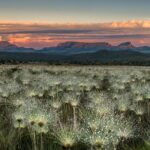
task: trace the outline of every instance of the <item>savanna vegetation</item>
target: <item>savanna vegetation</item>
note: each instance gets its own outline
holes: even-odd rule
[[[51,65],[75,65],[116,65],[143,66],[150,66],[150,54],[139,53],[139,52],[127,50],[121,51],[112,51],[103,50],[93,53],[84,53],[68,55],[65,55],[57,53],[41,53],[15,52],[0,52],[0,64],[20,64],[39,63],[43,63]]]
[[[150,148],[150,67],[119,67],[78,66],[56,66],[20,65],[14,66],[12,65],[2,65],[0,68],[0,150],[149,150]]]

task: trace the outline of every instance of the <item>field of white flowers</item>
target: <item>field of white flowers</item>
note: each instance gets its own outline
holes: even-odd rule
[[[29,65],[7,66],[2,65],[0,68],[0,150],[150,150],[150,140],[150,67],[109,67],[87,66],[47,66]]]

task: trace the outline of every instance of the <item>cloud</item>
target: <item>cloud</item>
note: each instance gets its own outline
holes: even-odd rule
[[[57,29],[59,30],[54,29],[56,30],[38,30],[40,31],[35,30],[31,30],[17,31],[1,31],[0,34],[30,34],[28,33],[32,34],[36,34],[49,33],[54,33],[63,34],[64,33],[69,34],[73,34],[84,33],[91,32],[91,30],[79,30],[75,29],[73,30],[67,30],[69,29],[65,30]]]
[[[61,29],[59,30],[68,29],[81,29],[85,30],[90,29],[110,28],[150,28],[150,20],[132,20],[128,21],[117,22],[99,23],[62,23],[41,23],[23,22],[4,22],[0,21],[0,31],[8,31],[6,30],[13,31],[17,31],[32,30],[30,31],[37,30],[50,30]]]
[[[113,44],[117,44],[121,42],[130,41],[137,45],[150,45],[150,21],[148,20],[143,21],[137,20],[132,20],[130,21],[117,22],[103,23],[91,23],[87,24],[69,23],[63,24],[55,23],[51,24],[47,23],[40,24],[42,23],[35,23],[29,22],[25,23],[9,22],[0,22],[0,40],[7,40],[11,42],[20,46],[31,47],[37,48],[37,49],[50,46],[54,46],[60,43],[68,41],[72,41],[93,42],[102,42],[104,41],[109,42]]]
[[[110,25],[110,27],[117,28],[150,28],[150,20],[143,21],[139,20],[130,20],[132,21],[118,22],[112,22]]]

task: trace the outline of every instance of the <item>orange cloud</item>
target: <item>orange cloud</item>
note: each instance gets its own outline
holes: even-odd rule
[[[111,23],[111,26],[109,27],[120,28],[140,28],[138,27],[143,28],[150,28],[150,20],[141,21],[139,20],[130,20],[132,21],[119,22],[115,22]]]
[[[8,37],[9,42],[14,43],[24,43],[29,42],[31,38],[30,37],[25,35],[23,36],[16,36],[18,37],[14,36],[12,36],[12,35]]]
[[[15,44],[22,47],[32,47],[38,49],[45,47],[48,47],[57,45],[60,41],[49,36],[45,36],[47,35],[43,36],[39,35],[40,36],[29,34],[19,34],[15,35],[9,35],[8,37],[8,41],[13,44]]]

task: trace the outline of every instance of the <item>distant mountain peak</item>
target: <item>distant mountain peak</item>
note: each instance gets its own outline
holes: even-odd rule
[[[131,49],[136,47],[130,42],[124,42],[118,45],[118,47],[125,49],[123,48],[127,49]]]
[[[34,49],[30,48],[19,47],[14,44],[13,44],[8,41],[0,41],[0,52],[30,52],[34,51]]]
[[[0,41],[0,49],[5,49],[12,48],[16,48],[17,46],[16,45],[9,43],[11,42],[5,41]]]
[[[72,48],[79,48],[94,47],[99,47],[97,46],[101,47],[100,46],[105,48],[109,47],[113,46],[112,45],[106,42],[97,42],[93,43],[83,42],[76,42],[68,41],[70,42],[61,43],[57,46],[59,47]]]

